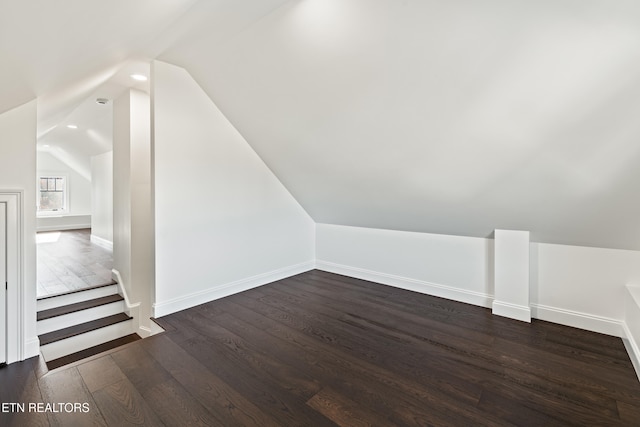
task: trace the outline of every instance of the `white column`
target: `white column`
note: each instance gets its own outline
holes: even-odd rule
[[[495,230],[494,259],[495,294],[492,309],[493,314],[527,322],[531,322],[531,316],[529,302],[529,231]]]
[[[140,303],[138,312],[131,312],[139,326],[137,333],[142,336],[148,336],[151,329],[151,303],[154,292],[153,215],[151,204],[151,146],[150,97],[145,93],[131,88],[114,101],[113,117],[114,121],[113,134],[113,267],[118,271],[123,286],[132,305]]]

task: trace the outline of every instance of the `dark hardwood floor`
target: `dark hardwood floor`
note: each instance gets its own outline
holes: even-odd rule
[[[318,271],[313,271],[158,319],[167,332],[47,373],[38,358],[0,369],[0,397],[2,402],[88,403],[89,413],[0,413],[0,426],[52,425],[247,426],[510,426],[640,426],[640,384],[620,339],[535,320],[530,324],[494,316],[486,309]]]
[[[37,234],[37,297],[39,298],[107,283],[111,280],[111,273],[113,261],[112,252],[95,244],[90,241],[91,229],[86,229],[49,232],[41,232]]]

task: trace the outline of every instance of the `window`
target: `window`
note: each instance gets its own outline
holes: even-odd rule
[[[40,212],[44,212],[61,213],[65,211],[67,207],[67,200],[66,177],[62,176],[43,176],[39,178],[39,187],[38,210]]]

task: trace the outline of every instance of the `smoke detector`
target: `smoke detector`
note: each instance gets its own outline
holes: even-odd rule
[[[95,102],[101,105],[106,105],[109,101],[109,99],[105,98],[97,98]]]

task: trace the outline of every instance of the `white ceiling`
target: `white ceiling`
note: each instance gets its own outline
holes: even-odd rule
[[[138,86],[126,73],[149,69],[146,48],[153,42],[194,4],[195,0],[112,0],[107,2],[98,0],[0,0],[0,113],[38,97],[38,149],[45,149],[86,177],[89,173],[90,156],[107,151],[111,145],[111,106],[96,106],[95,97],[102,96],[112,99],[127,87]],[[71,122],[79,127],[75,132],[65,127]]]
[[[486,237],[495,228],[527,229],[537,241],[640,250],[640,119],[640,2],[633,0],[483,0],[388,0],[116,1],[0,1],[0,112],[38,95],[44,107],[39,114],[39,132],[49,138],[67,133],[61,125],[86,109],[97,90],[123,67],[124,61],[158,57],[187,69],[317,222]]]

